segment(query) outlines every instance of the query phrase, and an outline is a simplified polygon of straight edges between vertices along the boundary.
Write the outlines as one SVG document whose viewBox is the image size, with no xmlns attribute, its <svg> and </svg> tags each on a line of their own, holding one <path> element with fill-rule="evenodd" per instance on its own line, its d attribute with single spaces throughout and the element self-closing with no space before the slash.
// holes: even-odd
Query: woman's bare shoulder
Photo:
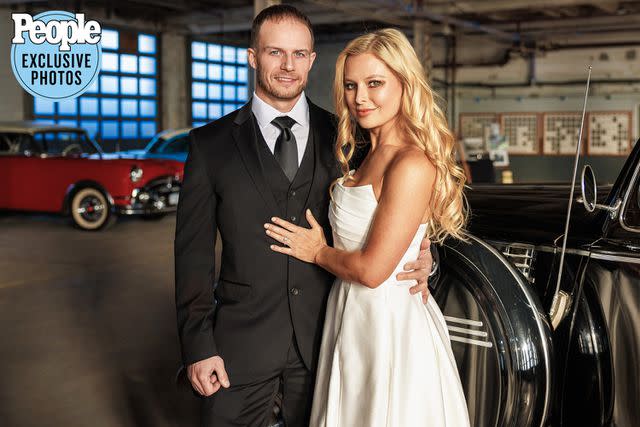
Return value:
<svg viewBox="0 0 640 427">
<path fill-rule="evenodd" d="M 436 169 L 424 152 L 418 146 L 408 146 L 396 151 L 385 172 L 385 181 L 405 183 L 410 182 L 416 185 L 428 185 L 432 183 L 435 178 Z"/>
</svg>

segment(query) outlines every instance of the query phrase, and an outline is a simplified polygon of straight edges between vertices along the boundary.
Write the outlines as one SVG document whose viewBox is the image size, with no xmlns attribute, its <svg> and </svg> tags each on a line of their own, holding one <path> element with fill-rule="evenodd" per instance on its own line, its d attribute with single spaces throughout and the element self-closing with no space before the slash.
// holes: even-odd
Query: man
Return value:
<svg viewBox="0 0 640 427">
<path fill-rule="evenodd" d="M 276 396 L 281 397 L 281 410 L 287 426 L 307 426 L 310 412 L 315 370 L 324 319 L 326 300 L 334 278 L 321 268 L 271 251 L 268 245 L 276 243 L 265 235 L 263 225 L 277 215 L 307 228 L 304 211 L 309 208 L 330 237 L 331 233 L 328 221 L 329 185 L 340 173 L 333 152 L 335 133 L 333 116 L 307 100 L 303 93 L 314 58 L 312 30 L 308 18 L 291 6 L 277 5 L 263 10 L 253 22 L 249 62 L 256 71 L 257 83 L 253 99 L 241 109 L 191 132 L 191 143 L 178 210 L 175 242 L 176 302 L 183 361 L 193 388 L 203 396 L 202 419 L 205 426 L 264 426 L 270 418 Z M 432 262 L 426 250 L 423 257 L 407 267 L 416 269 L 399 278 L 419 281 L 412 293 L 423 291 L 423 298 L 427 297 L 426 280 Z M 215 229 L 220 231 L 223 247 L 219 285 L 213 294 Z"/>
</svg>

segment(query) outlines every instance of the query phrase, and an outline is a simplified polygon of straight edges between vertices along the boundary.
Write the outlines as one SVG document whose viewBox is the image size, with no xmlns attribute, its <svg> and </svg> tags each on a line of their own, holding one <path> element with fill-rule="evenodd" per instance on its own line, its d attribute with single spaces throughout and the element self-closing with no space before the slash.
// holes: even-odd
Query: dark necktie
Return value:
<svg viewBox="0 0 640 427">
<path fill-rule="evenodd" d="M 298 167 L 298 151 L 296 138 L 290 128 L 297 122 L 295 120 L 287 116 L 282 116 L 274 119 L 271 123 L 273 124 L 281 130 L 281 132 L 276 141 L 274 153 L 276 159 L 290 182 L 292 182 L 296 174 Z"/>
</svg>

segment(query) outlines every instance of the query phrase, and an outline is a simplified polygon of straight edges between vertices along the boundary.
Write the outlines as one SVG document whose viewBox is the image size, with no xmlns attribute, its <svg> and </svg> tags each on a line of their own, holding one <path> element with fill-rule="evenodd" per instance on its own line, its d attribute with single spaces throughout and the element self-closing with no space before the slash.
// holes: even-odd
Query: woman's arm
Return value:
<svg viewBox="0 0 640 427">
<path fill-rule="evenodd" d="M 294 256 L 308 262 L 314 262 L 340 278 L 360 283 L 374 289 L 390 276 L 410 244 L 427 208 L 430 199 L 436 171 L 423 153 L 412 150 L 402 154 L 391 164 L 386 172 L 378 206 L 367 241 L 362 249 L 357 251 L 345 251 L 327 246 L 323 236 L 320 242 L 318 234 L 322 230 L 308 211 L 307 216 L 312 228 L 308 229 L 296 226 L 280 219 L 274 221 L 279 227 L 270 224 L 267 229 L 267 234 L 290 247 L 271 246 L 273 250 Z"/>
</svg>

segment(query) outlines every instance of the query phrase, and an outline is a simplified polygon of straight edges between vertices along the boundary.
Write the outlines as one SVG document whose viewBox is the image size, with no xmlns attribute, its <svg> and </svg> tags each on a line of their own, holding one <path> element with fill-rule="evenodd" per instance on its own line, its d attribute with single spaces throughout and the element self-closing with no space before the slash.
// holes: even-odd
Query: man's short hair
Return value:
<svg viewBox="0 0 640 427">
<path fill-rule="evenodd" d="M 263 23 L 268 20 L 278 22 L 285 19 L 291 19 L 296 20 L 308 27 L 311 36 L 312 50 L 314 45 L 314 36 L 312 26 L 309 18 L 295 7 L 288 5 L 281 4 L 271 6 L 264 9 L 257 15 L 253 21 L 251 32 L 250 46 L 255 49 L 257 46 L 258 34 Z"/>
</svg>

